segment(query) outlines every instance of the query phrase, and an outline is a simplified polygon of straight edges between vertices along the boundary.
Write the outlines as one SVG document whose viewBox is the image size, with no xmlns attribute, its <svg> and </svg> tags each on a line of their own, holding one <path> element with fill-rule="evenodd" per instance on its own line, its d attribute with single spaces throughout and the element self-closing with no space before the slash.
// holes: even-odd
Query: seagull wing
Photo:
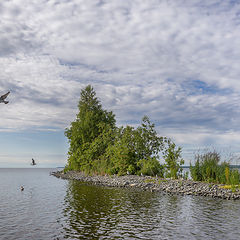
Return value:
<svg viewBox="0 0 240 240">
<path fill-rule="evenodd" d="M 2 101 L 3 100 L 6 99 L 10 92 L 7 92 L 7 93 L 3 95 L 0 97 Z"/>
</svg>

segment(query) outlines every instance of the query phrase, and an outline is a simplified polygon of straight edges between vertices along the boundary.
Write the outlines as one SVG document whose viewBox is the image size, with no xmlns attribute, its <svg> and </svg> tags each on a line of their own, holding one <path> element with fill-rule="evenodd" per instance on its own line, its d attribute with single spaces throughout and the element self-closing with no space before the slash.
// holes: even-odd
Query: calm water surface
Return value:
<svg viewBox="0 0 240 240">
<path fill-rule="evenodd" d="M 91 186 L 75 181 L 60 180 L 48 174 L 55 169 L 0 169 L 0 239 L 32 239 L 36 240 L 47 239 L 166 239 L 239 239 L 240 233 L 240 201 L 222 200 L 215 200 L 210 198 L 186 196 L 172 196 L 161 193 L 141 192 L 143 191 Z M 24 192 L 19 191 L 21 184 L 25 187 Z"/>
</svg>

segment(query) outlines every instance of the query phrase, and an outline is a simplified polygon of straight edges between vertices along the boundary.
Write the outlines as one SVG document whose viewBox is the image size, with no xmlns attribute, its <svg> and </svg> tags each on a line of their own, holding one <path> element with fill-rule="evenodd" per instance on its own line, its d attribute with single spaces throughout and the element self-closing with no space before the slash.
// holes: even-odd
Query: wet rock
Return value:
<svg viewBox="0 0 240 240">
<path fill-rule="evenodd" d="M 97 176 L 88 176 L 81 172 L 71 171 L 65 173 L 63 171 L 59 172 L 54 172 L 50 174 L 59 178 L 66 179 L 71 179 L 86 182 L 91 184 L 112 187 L 137 188 L 144 190 L 155 192 L 163 192 L 170 194 L 193 195 L 206 196 L 216 198 L 229 199 L 240 200 L 240 193 L 239 189 L 234 192 L 230 189 L 224 189 L 220 188 L 222 185 L 204 183 L 202 182 L 197 182 L 190 180 L 186 180 L 182 179 L 178 180 L 168 179 L 163 179 L 155 177 L 143 176 L 130 175 L 122 176 Z"/>
<path fill-rule="evenodd" d="M 136 185 L 134 182 L 133 184 L 129 184 L 130 187 L 135 187 Z"/>
</svg>

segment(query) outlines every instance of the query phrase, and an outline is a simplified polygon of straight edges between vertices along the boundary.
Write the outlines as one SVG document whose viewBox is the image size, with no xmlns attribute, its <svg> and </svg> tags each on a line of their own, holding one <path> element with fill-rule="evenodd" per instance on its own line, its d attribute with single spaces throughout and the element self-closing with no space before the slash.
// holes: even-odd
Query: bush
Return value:
<svg viewBox="0 0 240 240">
<path fill-rule="evenodd" d="M 211 152 L 208 152 L 203 154 L 199 154 L 195 156 L 195 166 L 190 165 L 190 170 L 193 180 L 198 181 L 203 181 L 220 183 L 225 184 L 239 184 L 240 180 L 240 173 L 236 169 L 234 170 L 230 169 L 230 165 L 229 163 L 225 161 L 220 164 L 219 165 L 220 159 L 220 154 L 215 151 Z"/>
<path fill-rule="evenodd" d="M 220 156 L 217 152 L 213 151 L 214 152 L 208 152 L 204 154 L 199 154 L 195 156 L 195 167 L 191 166 L 191 168 L 190 169 L 192 178 L 197 181 L 207 181 L 211 182 L 216 180 L 217 178 L 217 167 L 218 163 L 220 160 Z"/>
<path fill-rule="evenodd" d="M 140 169 L 138 172 L 139 176 L 141 174 L 150 176 L 154 176 L 159 175 L 157 176 L 163 177 L 163 166 L 160 165 L 159 161 L 155 158 L 151 158 L 149 159 L 143 159 L 139 161 L 137 165 Z"/>
<path fill-rule="evenodd" d="M 231 169 L 230 176 L 230 184 L 233 185 L 238 185 L 240 182 L 240 174 L 238 170 L 236 169 L 232 170 Z"/>
</svg>

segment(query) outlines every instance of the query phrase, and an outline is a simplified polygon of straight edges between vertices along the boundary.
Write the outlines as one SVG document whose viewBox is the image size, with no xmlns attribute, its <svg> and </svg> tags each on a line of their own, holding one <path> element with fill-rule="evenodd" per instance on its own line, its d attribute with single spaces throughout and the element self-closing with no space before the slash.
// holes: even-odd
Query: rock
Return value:
<svg viewBox="0 0 240 240">
<path fill-rule="evenodd" d="M 123 186 L 125 186 L 129 185 L 129 182 L 124 182 Z"/>
<path fill-rule="evenodd" d="M 60 172 L 53 172 L 50 174 L 58 178 L 67 179 L 72 179 L 81 181 L 86 182 L 90 184 L 106 186 L 111 187 L 137 187 L 141 189 L 154 192 L 156 191 L 171 194 L 192 195 L 205 196 L 209 196 L 215 198 L 229 199 L 240 200 L 240 193 L 239 189 L 234 192 L 230 189 L 224 189 L 220 188 L 220 184 L 209 185 L 208 183 L 201 182 L 197 182 L 190 180 L 183 180 L 163 179 L 154 177 L 146 176 L 127 175 L 125 176 L 88 176 L 81 172 L 71 171 L 65 173 L 62 171 Z"/>
<path fill-rule="evenodd" d="M 136 185 L 134 182 L 133 184 L 129 184 L 130 187 L 135 187 Z"/>
</svg>

